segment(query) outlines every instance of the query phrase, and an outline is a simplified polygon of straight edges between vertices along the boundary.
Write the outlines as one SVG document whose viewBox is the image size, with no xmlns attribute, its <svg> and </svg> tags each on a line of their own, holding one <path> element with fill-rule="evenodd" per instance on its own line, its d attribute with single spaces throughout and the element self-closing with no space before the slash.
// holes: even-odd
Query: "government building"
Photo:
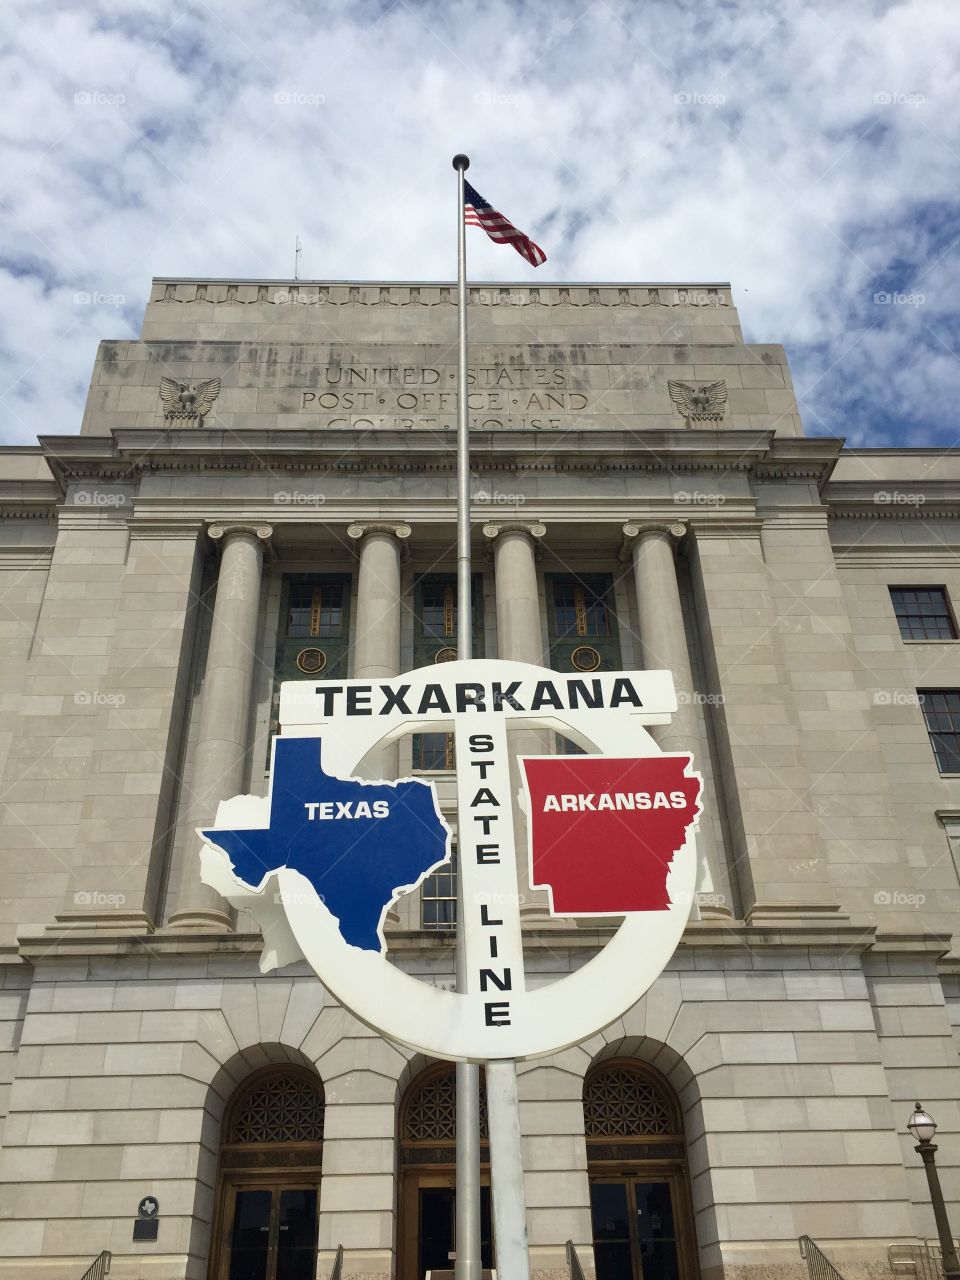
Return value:
<svg viewBox="0 0 960 1280">
<path fill-rule="evenodd" d="M 221 799 L 267 793 L 281 682 L 387 677 L 456 657 L 456 289 L 448 284 L 156 279 L 138 340 L 101 342 L 81 423 L 53 421 L 36 445 L 0 448 L 0 974 L 0 1277 L 4 1280 L 76 1280 L 107 1274 L 119 1280 L 326 1280 L 336 1263 L 347 1280 L 420 1280 L 454 1266 L 454 1068 L 386 1041 L 340 1006 L 303 961 L 262 973 L 260 930 L 201 880 L 198 829 L 213 822 Z M 960 961 L 952 939 L 960 917 L 960 457 L 949 451 L 844 448 L 841 419 L 828 435 L 805 435 L 782 347 L 745 342 L 727 284 L 486 285 L 469 289 L 473 653 L 578 673 L 669 669 L 680 709 L 653 732 L 665 751 L 691 750 L 704 778 L 697 901 L 677 952 L 645 997 L 589 1041 L 518 1067 L 529 1247 L 534 1280 L 718 1280 L 802 1280 L 808 1273 L 797 1239 L 809 1236 L 846 1280 L 924 1274 L 936 1232 L 923 1165 L 905 1125 L 918 1098 L 937 1121 L 938 1166 L 954 1230 L 960 1230 Z M 390 961 L 448 990 L 454 982 L 455 872 L 446 869 L 396 901 L 385 926 Z M 589 961 L 615 934 L 617 919 L 552 919 L 520 871 L 526 981 L 546 985 Z M 407 734 L 367 775 L 433 780 L 451 827 L 456 825 L 453 741 L 446 733 Z M 528 729 L 516 752 L 570 754 L 583 746 L 553 731 Z M 484 1266 L 497 1265 L 485 1188 Z"/>
</svg>

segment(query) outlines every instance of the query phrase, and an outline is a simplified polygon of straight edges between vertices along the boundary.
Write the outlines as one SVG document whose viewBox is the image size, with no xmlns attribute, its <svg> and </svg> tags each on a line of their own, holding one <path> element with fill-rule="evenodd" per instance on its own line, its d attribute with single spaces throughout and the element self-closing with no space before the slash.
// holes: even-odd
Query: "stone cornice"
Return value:
<svg viewBox="0 0 960 1280">
<path fill-rule="evenodd" d="M 159 540 L 167 540 L 177 538 L 196 538 L 205 529 L 205 522 L 200 516 L 185 516 L 169 515 L 164 518 L 153 518 L 149 514 L 136 516 L 130 520 L 127 527 L 131 539 L 144 541 Z"/>
<path fill-rule="evenodd" d="M 456 462 L 448 434 L 417 431 L 335 429 L 243 430 L 132 428 L 114 430 L 111 436 L 41 437 L 41 445 L 51 469 L 62 483 L 79 478 L 130 482 L 142 474 L 208 471 L 261 471 L 271 467 L 288 472 L 315 472 L 359 474 L 454 473 Z M 839 440 L 782 438 L 769 431 L 659 429 L 635 433 L 603 429 L 551 433 L 515 430 L 471 432 L 471 452 L 474 468 L 491 471 L 574 473 L 635 472 L 682 474 L 693 472 L 743 473 L 824 481 L 837 459 Z"/>
<path fill-rule="evenodd" d="M 55 519 L 58 505 L 62 501 L 64 490 L 55 480 L 50 479 L 0 481 L 0 519 Z"/>
<path fill-rule="evenodd" d="M 856 953 L 884 958 L 891 955 L 925 957 L 950 973 L 960 968 L 960 959 L 950 956 L 950 937 L 930 932 L 879 931 L 876 926 L 851 924 L 839 921 L 786 922 L 775 925 L 751 925 L 740 921 L 710 920 L 687 924 L 677 954 L 697 950 L 738 950 L 748 952 L 784 950 L 812 950 L 850 955 Z M 19 935 L 17 946 L 0 951 L 0 963 L 55 964 L 59 962 L 116 957 L 121 963 L 137 957 L 153 959 L 178 957 L 187 962 L 212 954 L 255 960 L 263 949 L 260 934 L 162 930 L 135 935 L 101 928 L 99 932 L 51 927 Z M 616 928 L 590 924 L 583 927 L 558 925 L 524 931 L 524 945 L 530 949 L 591 951 L 608 943 Z M 449 954 L 452 940 L 445 934 L 391 931 L 387 934 L 390 951 L 407 955 Z"/>
<path fill-rule="evenodd" d="M 0 546 L 0 570 L 9 570 L 13 569 L 22 570 L 44 570 L 48 569 L 53 557 L 54 545 L 37 546 L 19 545 L 8 545 Z"/>
</svg>

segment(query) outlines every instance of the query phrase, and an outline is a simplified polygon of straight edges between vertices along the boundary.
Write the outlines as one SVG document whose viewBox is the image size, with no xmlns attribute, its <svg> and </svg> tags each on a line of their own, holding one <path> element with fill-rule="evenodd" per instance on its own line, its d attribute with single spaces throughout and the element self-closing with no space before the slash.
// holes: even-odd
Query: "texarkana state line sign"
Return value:
<svg viewBox="0 0 960 1280">
<path fill-rule="evenodd" d="M 263 970 L 305 957 L 324 984 L 358 1017 L 386 1036 L 433 1057 L 476 1061 L 544 1055 L 581 1041 L 623 1014 L 654 982 L 677 947 L 694 899 L 696 872 L 694 832 L 700 811 L 701 780 L 688 753 L 662 753 L 645 726 L 667 722 L 677 705 L 669 672 L 618 672 L 578 676 L 513 662 L 476 660 L 431 666 L 388 679 L 283 683 L 279 705 L 283 735 L 275 739 L 269 797 L 239 796 L 221 803 L 213 829 L 202 830 L 202 878 L 238 908 L 252 912 L 264 932 Z M 449 992 L 405 973 L 388 960 L 383 930 L 389 906 L 450 860 L 452 834 L 440 810 L 435 782 L 417 778 L 372 781 L 354 776 L 362 760 L 374 749 L 413 731 L 455 733 L 459 870 L 463 889 L 467 992 Z M 592 754 L 521 757 L 522 803 L 527 815 L 529 883 L 545 892 L 555 917 L 624 916 L 611 941 L 591 961 L 555 982 L 528 988 L 524 974 L 507 730 L 533 727 L 554 731 L 576 741 Z"/>
</svg>

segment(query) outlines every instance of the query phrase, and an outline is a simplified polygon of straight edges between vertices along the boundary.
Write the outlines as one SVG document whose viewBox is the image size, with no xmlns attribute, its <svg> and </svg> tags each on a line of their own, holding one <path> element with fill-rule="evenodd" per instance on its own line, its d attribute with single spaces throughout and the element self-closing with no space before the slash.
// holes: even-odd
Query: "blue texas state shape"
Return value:
<svg viewBox="0 0 960 1280">
<path fill-rule="evenodd" d="M 373 952 L 383 949 L 378 930 L 384 910 L 401 889 L 415 884 L 449 855 L 449 831 L 438 812 L 432 784 L 417 780 L 372 783 L 338 779 L 322 771 L 320 738 L 281 737 L 276 740 L 271 782 L 269 827 L 262 829 L 204 830 L 201 835 L 226 853 L 238 878 L 256 890 L 268 874 L 286 866 L 305 875 L 338 923 L 345 942 Z"/>
</svg>

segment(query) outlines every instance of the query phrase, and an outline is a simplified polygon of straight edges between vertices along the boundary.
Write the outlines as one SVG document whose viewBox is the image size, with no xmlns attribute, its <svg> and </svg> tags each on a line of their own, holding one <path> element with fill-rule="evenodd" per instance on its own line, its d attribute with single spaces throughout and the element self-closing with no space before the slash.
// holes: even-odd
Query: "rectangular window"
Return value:
<svg viewBox="0 0 960 1280">
<path fill-rule="evenodd" d="M 455 641 L 457 628 L 456 605 L 456 580 L 451 578 L 440 579 L 432 578 L 423 580 L 421 584 L 421 596 L 419 616 L 421 624 L 421 635 L 428 638 Z"/>
<path fill-rule="evenodd" d="M 614 581 L 610 574 L 556 574 L 546 573 L 544 579 L 551 664 L 555 670 L 584 672 L 619 669 L 620 664 L 620 649 L 614 599 Z"/>
<path fill-rule="evenodd" d="M 457 922 L 457 873 L 456 852 L 454 850 L 450 864 L 426 877 L 421 886 L 421 929 L 429 931 L 455 930 Z"/>
<path fill-rule="evenodd" d="M 435 573 L 416 578 L 414 586 L 414 666 L 419 668 L 456 659 L 457 653 L 457 576 L 449 573 Z M 413 769 L 427 772 L 448 771 L 454 768 L 454 739 L 451 733 L 427 733 L 413 735 Z M 474 574 L 471 585 L 472 605 L 472 653 L 477 659 L 484 656 L 482 621 L 482 577 Z"/>
<path fill-rule="evenodd" d="M 286 638 L 340 637 L 343 621 L 343 602 L 344 586 L 343 582 L 333 580 L 314 584 L 291 582 L 289 590 L 286 631 Z"/>
<path fill-rule="evenodd" d="M 918 695 L 938 767 L 942 774 L 960 773 L 960 690 L 918 690 Z"/>
<path fill-rule="evenodd" d="M 604 637 L 610 635 L 610 616 L 606 598 L 608 587 L 607 580 L 555 577 L 553 583 L 554 636 L 559 639 L 579 637 Z"/>
<path fill-rule="evenodd" d="M 413 766 L 414 770 L 433 771 L 453 770 L 455 766 L 454 735 L 450 733 L 428 733 L 413 735 Z"/>
<path fill-rule="evenodd" d="M 941 587 L 890 587 L 890 593 L 902 640 L 953 640 L 959 636 L 949 604 L 946 589 Z"/>
</svg>

